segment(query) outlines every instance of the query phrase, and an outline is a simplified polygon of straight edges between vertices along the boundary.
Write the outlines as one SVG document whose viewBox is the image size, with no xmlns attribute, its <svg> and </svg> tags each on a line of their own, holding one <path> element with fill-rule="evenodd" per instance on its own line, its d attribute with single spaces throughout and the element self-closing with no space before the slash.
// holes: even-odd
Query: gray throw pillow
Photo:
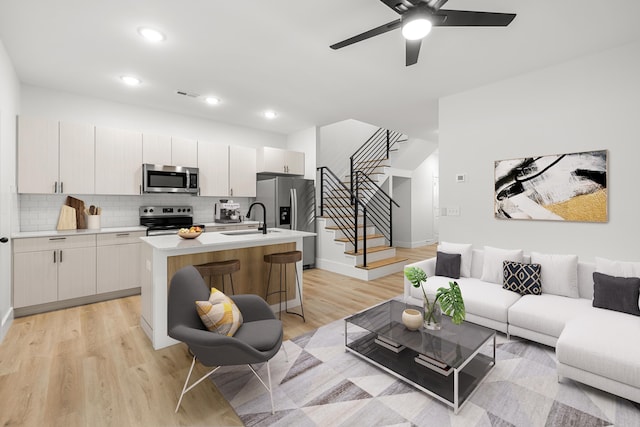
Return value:
<svg viewBox="0 0 640 427">
<path fill-rule="evenodd" d="M 438 276 L 443 276 L 458 279 L 460 278 L 461 254 L 451 254 L 443 252 L 438 251 L 437 254 L 435 274 Z"/>
<path fill-rule="evenodd" d="M 640 278 L 628 278 L 616 277 L 596 272 L 593 273 L 594 287 L 594 292 L 593 307 L 602 308 L 626 313 L 638 316 L 640 316 L 640 311 L 638 304 L 640 293 Z"/>
</svg>

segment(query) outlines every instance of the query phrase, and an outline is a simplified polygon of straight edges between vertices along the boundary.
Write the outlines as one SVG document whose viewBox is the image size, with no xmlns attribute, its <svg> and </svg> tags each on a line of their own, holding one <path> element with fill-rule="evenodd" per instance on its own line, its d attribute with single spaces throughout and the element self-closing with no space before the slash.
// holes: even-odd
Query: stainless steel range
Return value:
<svg viewBox="0 0 640 427">
<path fill-rule="evenodd" d="M 188 228 L 193 226 L 193 206 L 141 206 L 139 209 L 140 225 L 147 227 L 147 236 L 159 235 L 176 234 L 180 228 Z M 203 231 L 205 227 L 201 224 L 197 224 Z"/>
</svg>

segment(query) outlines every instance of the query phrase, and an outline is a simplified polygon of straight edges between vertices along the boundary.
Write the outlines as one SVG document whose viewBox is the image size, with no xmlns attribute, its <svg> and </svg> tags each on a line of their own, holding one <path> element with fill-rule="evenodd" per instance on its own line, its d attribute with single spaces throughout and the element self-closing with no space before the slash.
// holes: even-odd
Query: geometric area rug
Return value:
<svg viewBox="0 0 640 427">
<path fill-rule="evenodd" d="M 344 350 L 344 320 L 339 320 L 284 343 L 288 356 L 288 362 L 282 349 L 271 361 L 275 415 L 271 414 L 269 394 L 246 366 L 223 367 L 213 375 L 213 381 L 246 426 L 424 426 L 444 427 L 572 426 L 581 427 L 618 426 L 640 426 L 640 405 L 565 378 L 557 379 L 555 352 L 553 348 L 517 338 L 508 341 L 503 334 L 497 334 L 496 365 L 456 416 L 449 407 L 356 356 Z M 266 383 L 266 365 L 254 366 Z M 491 348 L 488 344 L 482 351 L 490 355 Z"/>
</svg>

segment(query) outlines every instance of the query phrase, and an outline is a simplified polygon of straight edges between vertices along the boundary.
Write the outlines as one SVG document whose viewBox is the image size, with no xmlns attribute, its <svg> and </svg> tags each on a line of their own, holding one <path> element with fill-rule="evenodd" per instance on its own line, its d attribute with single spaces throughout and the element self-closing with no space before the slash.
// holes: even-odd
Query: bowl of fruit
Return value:
<svg viewBox="0 0 640 427">
<path fill-rule="evenodd" d="M 183 228 L 179 229 L 178 234 L 181 238 L 188 239 L 192 239 L 196 238 L 202 234 L 202 229 L 197 226 L 193 226 L 189 228 Z"/>
</svg>

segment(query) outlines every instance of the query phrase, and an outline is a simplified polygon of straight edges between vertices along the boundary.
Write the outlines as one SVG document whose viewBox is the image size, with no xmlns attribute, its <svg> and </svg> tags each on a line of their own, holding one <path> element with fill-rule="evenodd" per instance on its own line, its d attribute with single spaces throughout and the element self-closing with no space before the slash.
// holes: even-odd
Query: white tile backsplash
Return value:
<svg viewBox="0 0 640 427">
<path fill-rule="evenodd" d="M 221 198 L 184 195 L 161 194 L 157 195 L 123 196 L 93 195 L 72 195 L 84 201 L 87 209 L 91 204 L 102 207 L 101 226 L 105 228 L 114 227 L 122 227 L 139 225 L 139 206 L 186 205 L 194 207 L 194 223 L 208 223 L 213 222 L 214 214 L 214 204 Z M 20 217 L 20 231 L 43 231 L 56 230 L 60 209 L 65 202 L 67 195 L 47 195 L 19 194 L 18 198 Z M 240 203 L 241 216 L 245 216 L 249 206 L 254 200 L 253 198 L 233 198 L 235 202 Z"/>
</svg>

